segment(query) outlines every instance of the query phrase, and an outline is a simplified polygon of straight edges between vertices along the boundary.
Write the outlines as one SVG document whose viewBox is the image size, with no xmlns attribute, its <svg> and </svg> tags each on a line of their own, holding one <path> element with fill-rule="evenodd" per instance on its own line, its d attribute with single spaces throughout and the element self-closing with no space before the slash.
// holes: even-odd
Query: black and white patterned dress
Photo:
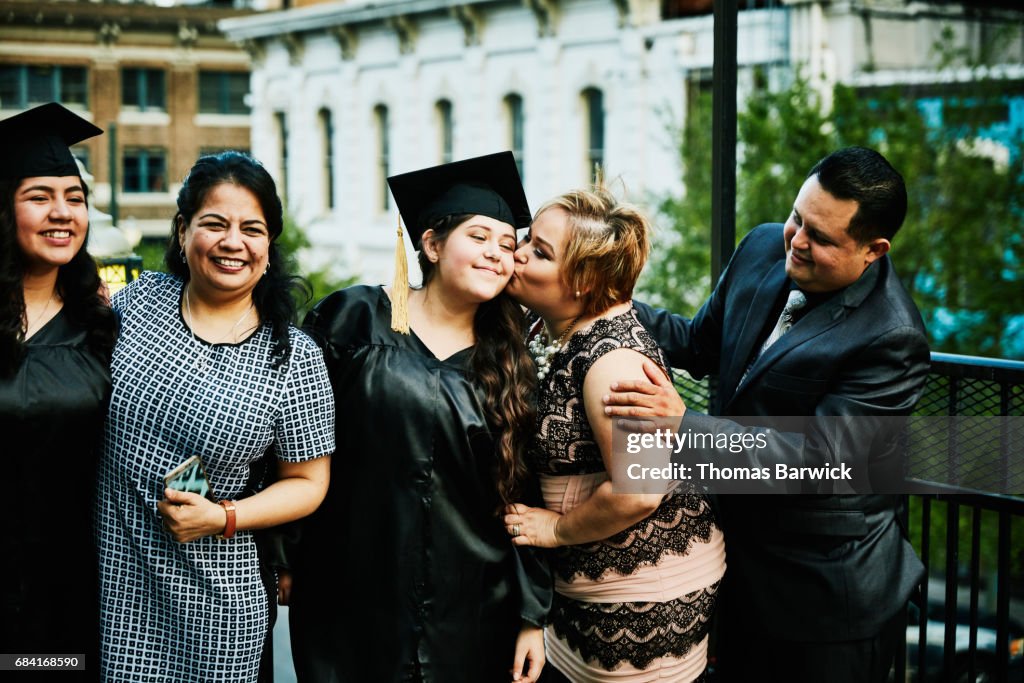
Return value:
<svg viewBox="0 0 1024 683">
<path fill-rule="evenodd" d="M 101 673 L 104 681 L 232 682 L 255 681 L 269 625 L 268 596 L 260 577 L 256 545 L 250 531 L 240 531 L 228 541 L 209 536 L 181 545 L 163 527 L 155 504 L 163 498 L 164 475 L 192 455 L 200 455 L 217 499 L 241 498 L 250 478 L 250 469 L 272 444 L 278 459 L 296 463 L 334 452 L 334 401 L 320 350 L 304 333 L 291 328 L 291 357 L 277 369 L 271 362 L 273 343 L 268 324 L 239 344 L 208 344 L 193 337 L 180 313 L 183 282 L 172 275 L 148 273 L 114 296 L 114 308 L 121 315 L 122 328 L 112 361 L 113 388 L 100 467 L 97 514 L 101 580 Z"/>
</svg>

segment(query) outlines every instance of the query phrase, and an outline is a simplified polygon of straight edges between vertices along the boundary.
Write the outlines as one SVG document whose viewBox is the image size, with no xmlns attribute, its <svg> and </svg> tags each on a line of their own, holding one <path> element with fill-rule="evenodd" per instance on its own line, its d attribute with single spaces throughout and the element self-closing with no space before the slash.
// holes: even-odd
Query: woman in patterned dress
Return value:
<svg viewBox="0 0 1024 683">
<path fill-rule="evenodd" d="M 172 274 L 147 273 L 113 297 L 123 327 L 112 361 L 113 388 L 101 463 L 97 518 L 101 566 L 101 671 L 104 681 L 240 682 L 257 680 L 276 593 L 262 581 L 253 530 L 280 524 L 311 514 L 325 496 L 334 444 L 334 404 L 320 348 L 289 323 L 294 316 L 293 282 L 276 241 L 283 226 L 282 209 L 269 173 L 252 158 L 234 151 L 198 159 L 180 190 L 166 262 Z M 202 458 L 213 499 L 165 487 L 165 475 L 195 454 Z M 277 481 L 253 494 L 268 453 L 276 459 Z"/>
<path fill-rule="evenodd" d="M 604 413 L 602 398 L 612 381 L 644 376 L 643 362 L 653 360 L 668 375 L 660 350 L 638 322 L 631 303 L 632 290 L 649 253 L 648 220 L 633 207 L 618 202 L 608 191 L 572 191 L 546 204 L 538 213 L 528 235 L 516 251 L 517 270 L 506 291 L 541 317 L 531 332 L 530 346 L 540 371 L 537 428 L 526 457 L 540 477 L 545 509 L 518 504 L 507 507 L 505 523 L 516 544 L 554 548 L 555 600 L 546 634 L 547 656 L 552 666 L 571 681 L 699 681 L 706 667 L 707 628 L 724 568 L 724 542 L 706 497 L 680 487 L 665 493 L 621 493 L 612 488 L 618 475 L 611 462 L 612 422 Z"/>
</svg>

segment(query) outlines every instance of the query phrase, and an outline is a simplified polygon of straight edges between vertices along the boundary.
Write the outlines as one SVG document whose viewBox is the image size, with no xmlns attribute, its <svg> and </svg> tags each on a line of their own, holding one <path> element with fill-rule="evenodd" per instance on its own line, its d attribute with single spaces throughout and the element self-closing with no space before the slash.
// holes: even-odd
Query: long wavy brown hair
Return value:
<svg viewBox="0 0 1024 683">
<path fill-rule="evenodd" d="M 526 320 L 521 308 L 503 291 L 495 298 L 480 305 L 475 315 L 474 328 L 475 342 L 469 362 L 475 378 L 484 391 L 486 399 L 483 403 L 486 418 L 495 435 L 497 463 L 495 476 L 497 492 L 504 503 L 519 502 L 527 472 L 523 455 L 535 421 L 536 369 L 525 347 Z M 469 219 L 471 215 L 452 215 L 438 219 L 425 227 L 434 231 L 434 239 L 442 245 L 451 231 Z M 437 267 L 420 250 L 418 259 L 425 287 L 434 276 Z"/>
</svg>

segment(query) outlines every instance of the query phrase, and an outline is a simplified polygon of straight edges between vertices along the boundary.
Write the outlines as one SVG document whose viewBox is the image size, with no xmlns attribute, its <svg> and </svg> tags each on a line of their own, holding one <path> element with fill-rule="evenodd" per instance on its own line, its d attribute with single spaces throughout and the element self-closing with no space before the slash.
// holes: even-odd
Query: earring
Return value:
<svg viewBox="0 0 1024 683">
<path fill-rule="evenodd" d="M 266 275 L 269 273 L 270 266 L 268 261 L 268 263 L 263 274 Z"/>
<path fill-rule="evenodd" d="M 581 293 L 578 289 L 575 293 L 575 298 L 580 298 L 581 294 Z"/>
<path fill-rule="evenodd" d="M 187 265 L 187 262 L 185 254 L 183 249 L 181 249 L 180 252 L 180 258 L 182 262 L 183 263 Z"/>
</svg>

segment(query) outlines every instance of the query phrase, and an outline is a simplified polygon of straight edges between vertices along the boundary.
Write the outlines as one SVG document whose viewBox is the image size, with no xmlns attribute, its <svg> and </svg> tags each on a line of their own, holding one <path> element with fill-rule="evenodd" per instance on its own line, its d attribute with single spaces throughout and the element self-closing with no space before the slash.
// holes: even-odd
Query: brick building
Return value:
<svg viewBox="0 0 1024 683">
<path fill-rule="evenodd" d="M 245 51 L 224 39 L 216 26 L 217 20 L 246 14 L 238 10 L 190 6 L 162 7 L 144 4 L 99 3 L 75 0 L 40 2 L 29 0 L 0 0 L 0 120 L 46 101 L 57 100 L 109 132 L 75 147 L 75 151 L 95 177 L 94 202 L 108 212 L 117 212 L 121 224 L 135 225 L 146 235 L 166 235 L 176 196 L 182 177 L 200 153 L 225 149 L 249 150 L 249 58 Z M 111 207 L 112 169 L 117 207 Z"/>
</svg>

